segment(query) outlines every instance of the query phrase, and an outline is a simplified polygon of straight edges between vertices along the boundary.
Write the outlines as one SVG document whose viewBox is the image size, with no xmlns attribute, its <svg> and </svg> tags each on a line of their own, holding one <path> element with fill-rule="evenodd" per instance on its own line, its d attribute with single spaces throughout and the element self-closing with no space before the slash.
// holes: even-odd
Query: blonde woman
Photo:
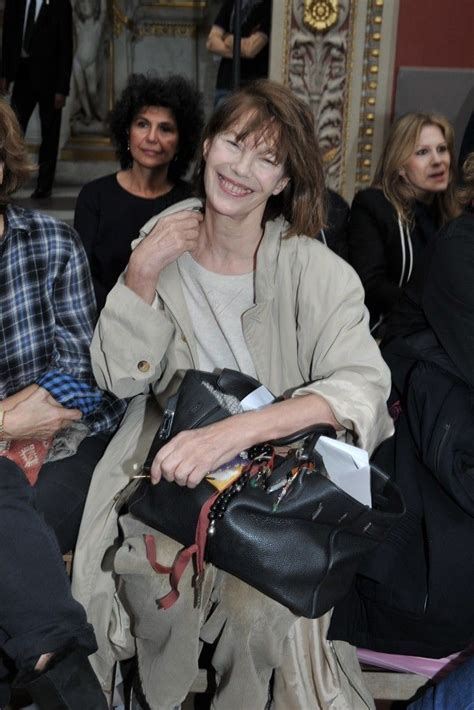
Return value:
<svg viewBox="0 0 474 710">
<path fill-rule="evenodd" d="M 360 276 L 366 292 L 366 304 L 370 312 L 372 332 L 381 335 L 380 325 L 398 300 L 406 283 L 411 279 L 415 267 L 423 258 L 424 248 L 440 227 L 461 212 L 455 195 L 453 130 L 446 118 L 436 114 L 410 113 L 397 120 L 391 129 L 371 187 L 358 193 L 353 201 L 348 233 L 350 261 Z"/>
</svg>

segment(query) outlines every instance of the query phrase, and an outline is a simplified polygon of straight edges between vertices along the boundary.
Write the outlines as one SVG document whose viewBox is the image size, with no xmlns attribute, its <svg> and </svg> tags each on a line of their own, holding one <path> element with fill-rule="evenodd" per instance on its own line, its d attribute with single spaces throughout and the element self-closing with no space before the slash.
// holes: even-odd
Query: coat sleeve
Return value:
<svg viewBox="0 0 474 710">
<path fill-rule="evenodd" d="M 474 290 L 472 286 L 474 275 L 474 216 L 466 215 L 455 220 L 442 231 L 436 245 L 426 277 L 422 300 L 422 307 L 428 321 L 445 350 L 460 371 L 464 380 L 474 388 Z"/>
<path fill-rule="evenodd" d="M 317 244 L 320 249 L 311 249 L 311 255 L 300 259 L 300 274 L 297 298 L 298 321 L 297 332 L 300 362 L 309 374 L 310 383 L 296 390 L 292 396 L 302 395 L 312 392 L 320 395 L 328 402 L 336 418 L 345 429 L 350 432 L 355 443 L 371 452 L 381 441 L 393 433 L 393 425 L 387 409 L 386 402 L 390 392 L 390 373 L 369 330 L 367 310 L 364 305 L 364 292 L 359 279 L 351 267 L 329 251 Z"/>
<path fill-rule="evenodd" d="M 386 228 L 382 222 L 380 212 L 377 208 L 378 203 L 376 191 L 372 189 L 358 193 L 355 197 L 352 205 L 347 233 L 349 248 L 349 261 L 357 272 L 366 291 L 366 305 L 373 316 L 390 312 L 401 294 L 401 289 L 387 277 Z"/>
<path fill-rule="evenodd" d="M 474 409 L 470 390 L 465 383 L 431 363 L 419 362 L 412 372 L 407 390 L 407 400 L 405 411 L 410 427 L 411 434 L 415 441 L 421 460 L 451 498 L 470 516 L 474 518 Z"/>
<path fill-rule="evenodd" d="M 104 309 L 101 313 L 91 344 L 91 356 L 94 375 L 99 386 L 112 392 L 120 398 L 126 398 L 147 392 L 152 384 L 160 378 L 163 371 L 165 354 L 174 332 L 175 328 L 163 310 L 157 297 L 152 305 L 147 304 L 124 284 L 123 274 L 108 296 Z"/>
</svg>

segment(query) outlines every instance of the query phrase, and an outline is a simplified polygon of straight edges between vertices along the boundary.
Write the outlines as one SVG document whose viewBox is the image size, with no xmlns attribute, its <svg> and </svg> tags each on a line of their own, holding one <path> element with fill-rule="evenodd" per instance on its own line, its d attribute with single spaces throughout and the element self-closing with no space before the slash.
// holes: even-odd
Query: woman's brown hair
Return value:
<svg viewBox="0 0 474 710">
<path fill-rule="evenodd" d="M 10 195 L 21 187 L 35 169 L 29 159 L 22 131 L 14 111 L 4 99 L 0 99 L 0 159 L 3 163 L 3 181 L 0 187 L 0 203 L 7 203 Z"/>
<path fill-rule="evenodd" d="M 434 195 L 441 225 L 457 216 L 461 210 L 456 194 L 454 143 L 454 133 L 451 124 L 445 117 L 438 114 L 417 112 L 419 113 L 409 113 L 401 117 L 393 124 L 381 155 L 374 178 L 373 186 L 381 188 L 387 198 L 395 208 L 402 221 L 408 225 L 412 219 L 412 210 L 416 197 L 413 187 L 400 175 L 400 171 L 414 151 L 422 129 L 426 126 L 435 126 L 439 128 L 445 139 L 450 156 L 449 182 L 446 190 Z"/>
<path fill-rule="evenodd" d="M 325 187 L 322 160 L 315 133 L 314 120 L 309 107 L 284 86 L 270 80 L 258 80 L 247 85 L 224 100 L 215 111 L 204 130 L 201 143 L 201 157 L 203 153 L 204 142 L 227 130 L 241 121 L 245 116 L 245 124 L 239 129 L 238 141 L 244 140 L 251 135 L 258 141 L 264 137 L 274 149 L 276 160 L 284 165 L 284 170 L 289 181 L 283 192 L 269 198 L 264 215 L 264 222 L 282 214 L 290 225 L 286 236 L 301 234 L 316 236 L 325 225 Z M 205 199 L 204 178 L 205 160 L 203 156 L 196 166 L 195 179 L 198 194 Z"/>
</svg>

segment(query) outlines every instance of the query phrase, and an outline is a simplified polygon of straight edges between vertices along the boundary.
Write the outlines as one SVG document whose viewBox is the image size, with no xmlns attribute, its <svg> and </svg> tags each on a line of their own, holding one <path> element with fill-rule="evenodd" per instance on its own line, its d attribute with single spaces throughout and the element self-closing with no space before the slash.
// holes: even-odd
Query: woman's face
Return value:
<svg viewBox="0 0 474 710">
<path fill-rule="evenodd" d="M 130 152 L 134 163 L 146 168 L 152 169 L 169 165 L 176 153 L 179 141 L 178 127 L 172 111 L 168 108 L 151 106 L 153 107 L 143 107 L 134 118 L 131 125 L 129 134 Z"/>
<path fill-rule="evenodd" d="M 420 197 L 429 193 L 438 193 L 447 189 L 449 181 L 450 156 L 445 136 L 439 127 L 434 125 L 426 125 L 421 129 L 419 137 L 412 154 L 400 171 L 400 175 L 413 187 Z"/>
<path fill-rule="evenodd" d="M 239 122 L 224 132 L 218 134 L 211 140 L 204 141 L 204 157 L 206 161 L 204 177 L 207 205 L 224 215 L 236 218 L 244 218 L 254 212 L 260 221 L 268 200 L 271 196 L 279 194 L 289 181 L 284 172 L 284 166 L 276 161 L 274 144 L 266 135 L 259 137 L 252 134 L 242 141 L 237 140 L 240 131 L 247 121 L 245 115 Z"/>
</svg>

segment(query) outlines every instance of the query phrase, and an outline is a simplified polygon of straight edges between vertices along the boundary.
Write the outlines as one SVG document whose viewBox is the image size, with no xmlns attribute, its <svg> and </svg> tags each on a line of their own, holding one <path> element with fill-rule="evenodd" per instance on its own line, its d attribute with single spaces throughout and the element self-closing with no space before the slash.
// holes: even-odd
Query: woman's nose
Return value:
<svg viewBox="0 0 474 710">
<path fill-rule="evenodd" d="M 158 130 L 152 127 L 148 130 L 147 136 L 147 140 L 152 143 L 156 143 L 158 139 Z"/>
<path fill-rule="evenodd" d="M 235 162 L 233 167 L 236 174 L 244 176 L 250 173 L 253 160 L 253 157 L 250 152 L 244 150 L 240 152 L 238 159 Z"/>
</svg>

